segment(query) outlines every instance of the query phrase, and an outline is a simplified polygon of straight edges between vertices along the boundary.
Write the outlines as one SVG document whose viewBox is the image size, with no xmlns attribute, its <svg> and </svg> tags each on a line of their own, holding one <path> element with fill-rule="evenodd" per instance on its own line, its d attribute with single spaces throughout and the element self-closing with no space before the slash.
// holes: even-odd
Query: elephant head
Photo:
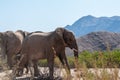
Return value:
<svg viewBox="0 0 120 80">
<path fill-rule="evenodd" d="M 57 28 L 56 31 L 59 35 L 59 37 L 60 35 L 63 40 L 65 44 L 65 47 L 67 47 L 71 48 L 74 52 L 75 59 L 76 58 L 78 58 L 78 48 L 74 34 L 70 31 L 67 30 L 63 28 Z"/>
</svg>

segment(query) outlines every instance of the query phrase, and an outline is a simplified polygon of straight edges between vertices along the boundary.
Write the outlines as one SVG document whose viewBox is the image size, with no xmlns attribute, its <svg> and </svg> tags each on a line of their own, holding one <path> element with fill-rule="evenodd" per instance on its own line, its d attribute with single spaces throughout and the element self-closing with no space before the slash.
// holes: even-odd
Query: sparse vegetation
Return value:
<svg viewBox="0 0 120 80">
<path fill-rule="evenodd" d="M 98 51 L 100 52 L 95 51 L 97 52 L 91 52 L 93 53 L 86 51 L 85 51 L 81 53 L 80 52 L 79 59 L 79 69 L 76 73 L 75 76 L 77 77 L 71 80 L 77 79 L 90 80 L 119 80 L 119 73 L 120 69 L 119 71 L 120 63 L 120 50 L 115 50 L 111 51 L 107 50 L 109 51 L 102 51 L 104 52 Z M 71 68 L 75 68 L 74 59 L 74 57 L 67 57 L 68 59 L 69 64 Z M 47 64 L 47 61 L 44 60 L 44 61 L 41 62 L 40 60 L 39 64 L 41 66 Z M 55 62 L 57 62 L 58 64 L 58 59 L 56 59 Z M 66 80 L 66 77 L 67 76 L 64 76 L 65 78 L 62 79 Z M 55 67 L 56 66 L 58 65 L 55 63 Z"/>
<path fill-rule="evenodd" d="M 119 75 L 118 75 L 120 71 L 119 69 L 120 65 L 120 50 L 115 50 L 111 51 L 106 51 L 100 52 L 102 51 L 96 52 L 91 52 L 93 53 L 86 51 L 85 51 L 79 54 L 79 68 L 78 72 L 76 69 L 75 75 L 76 77 L 74 79 L 70 78 L 73 80 L 78 80 L 76 79 L 81 80 L 81 79 L 86 80 L 119 80 Z M 63 75 L 63 80 L 64 80 L 68 79 L 65 74 L 67 74 L 62 70 L 64 68 L 59 64 L 61 64 L 58 58 L 55 58 L 55 67 L 60 68 L 61 68 L 61 70 L 60 70 L 56 73 L 55 74 L 59 75 L 62 71 Z M 68 58 L 67 56 L 69 64 L 71 68 L 75 68 L 74 57 L 70 56 Z M 47 67 L 47 60 L 40 60 L 39 62 L 39 66 L 43 67 Z M 47 71 L 45 71 L 46 73 L 47 75 Z"/>
<path fill-rule="evenodd" d="M 96 52 L 92 52 L 92 53 L 87 51 L 81 52 L 79 55 L 79 65 L 81 65 L 85 64 L 87 68 L 97 68 L 95 67 L 100 68 L 115 68 L 115 67 L 119 68 L 120 66 L 120 50 L 115 50 L 111 51 L 106 51 L 100 52 L 102 51 Z M 70 67 L 73 68 L 75 67 L 74 62 L 74 57 L 72 56 L 68 56 L 70 57 L 67 57 Z M 39 62 L 39 66 L 44 67 L 48 66 L 47 65 L 47 60 L 46 59 L 44 60 L 40 60 Z M 55 66 L 58 66 L 60 64 L 57 65 L 58 60 L 56 57 L 55 62 Z"/>
<path fill-rule="evenodd" d="M 86 51 L 81 53 L 79 56 L 79 63 L 81 64 L 85 63 L 88 68 L 96 68 L 94 67 L 101 68 L 115 68 L 115 67 L 119 68 L 120 66 L 120 50 L 112 50 L 114 51 L 109 51 L 99 52 L 95 52 L 91 53 Z"/>
</svg>

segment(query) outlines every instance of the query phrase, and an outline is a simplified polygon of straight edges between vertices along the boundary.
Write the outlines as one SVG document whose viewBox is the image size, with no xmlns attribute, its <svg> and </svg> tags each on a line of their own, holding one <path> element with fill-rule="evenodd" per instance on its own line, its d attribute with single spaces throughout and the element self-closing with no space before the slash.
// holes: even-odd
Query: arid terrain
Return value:
<svg viewBox="0 0 120 80">
<path fill-rule="evenodd" d="M 57 80 L 69 80 L 69 79 L 74 80 L 104 80 L 102 79 L 107 80 L 120 80 L 120 69 L 116 68 L 103 68 L 105 69 L 101 68 L 95 68 L 97 69 L 93 68 L 87 69 L 88 68 L 84 69 L 86 68 L 82 69 L 82 68 L 78 71 L 74 70 L 76 69 L 71 69 L 71 72 L 72 76 L 68 78 L 70 79 L 67 78 L 67 77 L 65 69 L 55 69 L 55 73 L 54 76 L 57 77 L 59 76 L 59 78 L 54 79 Z M 9 74 L 13 71 L 10 70 L 6 70 L 8 71 L 0 72 L 0 80 L 10 80 L 11 75 Z M 30 80 L 30 71 L 29 74 L 24 74 L 23 76 L 15 78 L 17 79 L 15 80 Z M 40 69 L 39 67 L 41 74 L 46 73 L 48 72 L 48 68 L 45 68 L 41 67 Z M 38 79 L 36 80 L 40 80 L 42 79 Z"/>
</svg>

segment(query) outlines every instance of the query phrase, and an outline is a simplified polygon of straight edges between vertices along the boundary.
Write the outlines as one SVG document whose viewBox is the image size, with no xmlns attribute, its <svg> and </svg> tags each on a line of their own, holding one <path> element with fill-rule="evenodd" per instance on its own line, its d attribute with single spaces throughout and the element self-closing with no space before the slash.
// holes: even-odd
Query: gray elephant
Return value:
<svg viewBox="0 0 120 80">
<path fill-rule="evenodd" d="M 30 33 L 23 31 L 19 30 L 15 32 L 10 31 L 2 32 L 0 34 L 0 41 L 1 39 L 0 43 L 1 41 L 0 45 L 0 49 L 1 47 L 0 52 L 2 59 L 5 59 L 5 56 L 7 56 L 7 61 L 8 65 L 10 68 L 10 70 L 13 66 L 15 62 L 14 63 L 14 58 L 13 58 L 15 55 L 16 54 L 21 50 L 21 46 L 24 38 L 26 37 L 24 36 L 26 36 Z"/>
<path fill-rule="evenodd" d="M 28 73 L 29 70 L 29 63 L 26 63 L 26 64 L 25 63 L 22 69 L 20 69 L 19 71 L 17 71 L 17 73 L 15 73 L 16 74 L 16 76 L 21 76 L 23 73 L 24 72 L 24 68 L 26 68 L 26 72 L 25 73 Z M 19 52 L 15 56 L 16 63 L 15 64 L 16 66 L 18 66 L 18 64 L 20 62 L 21 56 L 20 52 L 21 50 L 19 50 Z M 27 33 L 27 35 L 25 37 L 29 36 L 30 35 L 35 33 L 44 33 L 41 31 L 30 32 L 30 33 Z M 36 65 L 37 66 L 37 65 Z M 14 69 L 13 70 L 14 70 Z M 14 71 L 13 72 L 14 72 Z"/>
<path fill-rule="evenodd" d="M 19 70 L 23 69 L 24 65 L 28 64 L 27 63 L 31 64 L 32 62 L 34 69 L 34 76 L 39 76 L 39 71 L 37 65 L 38 60 L 41 59 L 47 59 L 49 68 L 50 75 L 50 79 L 53 79 L 53 75 L 54 69 L 53 70 L 54 62 L 54 57 L 55 55 L 58 56 L 61 62 L 64 66 L 66 65 L 69 72 L 70 74 L 70 69 L 68 64 L 65 52 L 65 47 L 67 47 L 71 48 L 74 52 L 75 59 L 79 58 L 78 57 L 78 49 L 75 38 L 72 32 L 69 31 L 63 28 L 57 28 L 55 31 L 46 33 L 35 33 L 31 34 L 25 38 L 25 40 L 23 42 L 22 48 L 20 53 L 22 54 L 20 55 L 24 55 L 23 56 L 20 62 L 19 67 L 17 70 Z"/>
</svg>

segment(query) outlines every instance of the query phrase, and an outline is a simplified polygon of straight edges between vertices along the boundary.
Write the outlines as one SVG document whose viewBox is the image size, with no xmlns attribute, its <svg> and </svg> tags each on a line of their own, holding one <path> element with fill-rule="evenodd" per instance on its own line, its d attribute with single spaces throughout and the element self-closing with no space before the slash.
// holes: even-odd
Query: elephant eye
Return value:
<svg viewBox="0 0 120 80">
<path fill-rule="evenodd" d="M 69 41 L 72 41 L 72 39 L 69 39 Z"/>
<path fill-rule="evenodd" d="M 70 42 L 73 42 L 73 40 L 71 39 L 67 40 Z"/>
</svg>

